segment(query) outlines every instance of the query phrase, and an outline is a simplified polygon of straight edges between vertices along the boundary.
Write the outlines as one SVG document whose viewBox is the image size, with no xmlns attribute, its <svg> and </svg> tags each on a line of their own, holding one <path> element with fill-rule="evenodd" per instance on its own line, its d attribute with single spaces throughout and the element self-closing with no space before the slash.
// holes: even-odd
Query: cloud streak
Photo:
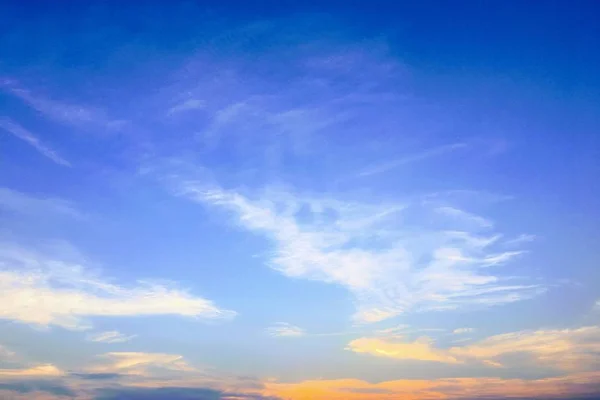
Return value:
<svg viewBox="0 0 600 400">
<path fill-rule="evenodd" d="M 17 123 L 6 117 L 0 117 L 0 128 L 30 145 L 41 154 L 55 163 L 62 166 L 71 167 L 71 163 L 63 158 L 54 150 L 42 143 L 40 139 Z"/>
<path fill-rule="evenodd" d="M 127 342 L 138 336 L 136 335 L 125 335 L 117 331 L 108 331 L 104 332 L 101 332 L 93 334 L 87 336 L 87 340 L 93 342 L 108 343 L 106 344 L 121 343 Z"/>
<path fill-rule="evenodd" d="M 467 143 L 452 143 L 454 144 L 445 145 L 437 147 L 413 154 L 402 157 L 395 160 L 371 166 L 358 174 L 359 177 L 367 177 L 378 174 L 381 174 L 410 163 L 421 161 L 439 156 L 467 147 Z"/>
</svg>

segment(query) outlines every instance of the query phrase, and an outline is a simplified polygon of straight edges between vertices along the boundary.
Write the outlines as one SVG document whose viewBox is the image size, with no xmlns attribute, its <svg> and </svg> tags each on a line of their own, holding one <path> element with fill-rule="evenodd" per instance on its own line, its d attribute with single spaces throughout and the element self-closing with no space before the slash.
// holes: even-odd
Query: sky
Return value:
<svg viewBox="0 0 600 400">
<path fill-rule="evenodd" d="M 600 399 L 600 143 L 600 7 L 597 1 L 368 1 L 138 2 L 0 1 L 0 398 L 12 400 L 191 400 L 361 400 Z"/>
</svg>

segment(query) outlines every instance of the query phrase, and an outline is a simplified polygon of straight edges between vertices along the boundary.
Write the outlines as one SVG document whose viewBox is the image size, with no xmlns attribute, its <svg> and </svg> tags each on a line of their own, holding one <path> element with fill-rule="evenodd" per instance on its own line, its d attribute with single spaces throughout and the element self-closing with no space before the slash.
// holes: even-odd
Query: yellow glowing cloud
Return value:
<svg viewBox="0 0 600 400">
<path fill-rule="evenodd" d="M 9 377 L 13 378 L 24 377 L 41 377 L 60 376 L 64 373 L 55 366 L 51 364 L 44 364 L 24 369 L 0 369 L 0 377 Z"/>
<path fill-rule="evenodd" d="M 436 361 L 446 363 L 460 363 L 474 360 L 482 362 L 488 365 L 498 367 L 502 366 L 501 356 L 513 353 L 527 353 L 536 363 L 566 370 L 586 370 L 595 362 L 596 356 L 600 351 L 600 327 L 593 326 L 574 329 L 554 330 L 524 331 L 493 336 L 480 341 L 471 345 L 446 349 L 435 348 L 431 339 L 424 337 L 420 338 L 413 342 L 403 342 L 401 337 L 379 338 L 360 338 L 349 343 L 348 349 L 354 352 L 406 360 Z"/>
<path fill-rule="evenodd" d="M 147 375 L 147 368 L 159 368 L 165 370 L 184 372 L 196 372 L 196 369 L 187 364 L 182 355 L 159 353 L 127 352 L 111 352 L 100 356 L 105 362 L 90 369 L 93 372 L 111 372 L 120 371 L 130 374 Z"/>
<path fill-rule="evenodd" d="M 432 340 L 426 337 L 422 337 L 413 342 L 400 342 L 398 338 L 392 340 L 383 338 L 360 338 L 349 343 L 348 349 L 354 352 L 371 354 L 377 356 L 391 357 L 391 358 L 442 362 L 449 363 L 458 363 L 457 359 L 453 357 L 443 350 L 437 350 L 432 347 Z"/>
</svg>

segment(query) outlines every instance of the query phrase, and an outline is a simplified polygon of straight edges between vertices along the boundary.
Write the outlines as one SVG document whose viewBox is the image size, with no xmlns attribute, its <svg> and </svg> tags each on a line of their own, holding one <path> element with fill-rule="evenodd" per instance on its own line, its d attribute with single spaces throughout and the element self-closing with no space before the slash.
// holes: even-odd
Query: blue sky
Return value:
<svg viewBox="0 0 600 400">
<path fill-rule="evenodd" d="M 600 172 L 599 100 L 597 3 L 591 1 L 418 3 L 363 2 L 182 2 L 27 2 L 0 2 L 0 395 L 16 399 L 156 399 L 447 399 L 554 396 L 564 386 L 564 398 L 598 395 L 600 339 L 600 273 L 598 268 Z"/>
</svg>

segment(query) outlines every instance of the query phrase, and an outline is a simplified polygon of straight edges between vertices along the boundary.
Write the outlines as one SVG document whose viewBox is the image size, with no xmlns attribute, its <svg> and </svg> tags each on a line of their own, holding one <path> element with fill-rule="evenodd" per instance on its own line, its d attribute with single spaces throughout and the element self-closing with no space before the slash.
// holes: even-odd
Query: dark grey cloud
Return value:
<svg viewBox="0 0 600 400">
<path fill-rule="evenodd" d="M 76 395 L 70 388 L 59 382 L 43 380 L 23 380 L 25 381 L 0 382 L 0 390 L 5 390 L 12 391 L 23 394 L 34 392 L 46 392 L 55 395 L 60 396 L 75 397 Z"/>
<path fill-rule="evenodd" d="M 235 399 L 254 400 L 282 400 L 275 397 L 267 397 L 255 394 L 235 393 L 222 392 L 217 390 L 205 388 L 170 387 L 158 388 L 144 388 L 120 387 L 118 388 L 105 388 L 97 390 L 95 400 L 162 400 L 166 399 L 173 400 L 231 400 Z"/>
<path fill-rule="evenodd" d="M 123 374 L 115 373 L 71 373 L 70 375 L 81 379 L 92 380 L 110 380 L 122 378 L 124 376 Z"/>
</svg>

